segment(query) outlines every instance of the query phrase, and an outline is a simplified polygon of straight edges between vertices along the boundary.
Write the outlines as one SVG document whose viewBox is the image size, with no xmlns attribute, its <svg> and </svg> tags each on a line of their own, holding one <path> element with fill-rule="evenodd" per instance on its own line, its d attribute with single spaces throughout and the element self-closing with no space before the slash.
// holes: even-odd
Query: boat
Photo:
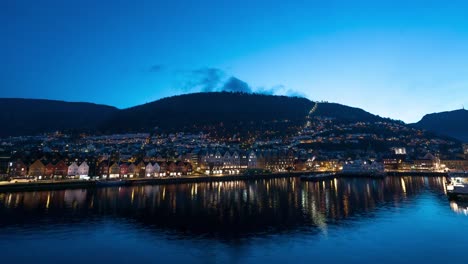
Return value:
<svg viewBox="0 0 468 264">
<path fill-rule="evenodd" d="M 355 161 L 351 161 L 344 164 L 340 175 L 344 176 L 359 177 L 369 177 L 382 178 L 386 176 L 386 171 L 385 173 L 383 164 L 376 162 L 372 162 L 357 160 Z"/>
<path fill-rule="evenodd" d="M 451 196 L 468 195 L 468 172 L 450 172 L 447 177 L 447 181 L 446 190 L 448 195 Z"/>
<path fill-rule="evenodd" d="M 336 173 L 319 173 L 321 174 L 304 175 L 300 176 L 300 179 L 304 181 L 316 181 L 330 179 L 334 178 L 336 175 Z"/>
<path fill-rule="evenodd" d="M 27 176 L 23 177 L 14 177 L 10 178 L 9 182 L 12 183 L 28 183 L 37 182 L 37 178 L 35 177 L 30 177 Z"/>
<path fill-rule="evenodd" d="M 112 180 L 97 180 L 96 182 L 96 186 L 101 187 L 119 186 L 123 186 L 127 184 L 127 181 L 120 179 L 116 179 Z"/>
</svg>

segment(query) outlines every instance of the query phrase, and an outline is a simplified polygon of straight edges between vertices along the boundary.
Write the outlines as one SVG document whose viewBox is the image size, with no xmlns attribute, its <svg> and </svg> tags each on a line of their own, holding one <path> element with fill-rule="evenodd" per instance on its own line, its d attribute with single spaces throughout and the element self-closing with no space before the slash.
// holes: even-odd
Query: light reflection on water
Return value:
<svg viewBox="0 0 468 264">
<path fill-rule="evenodd" d="M 287 256 L 297 258 L 312 254 L 315 259 L 331 259 L 353 262 L 353 258 L 345 255 L 347 251 L 358 250 L 368 261 L 378 257 L 373 253 L 361 250 L 365 246 L 383 254 L 391 249 L 381 248 L 377 242 L 385 243 L 394 250 L 403 250 L 397 244 L 414 246 L 412 241 L 425 241 L 427 246 L 448 247 L 448 243 L 453 240 L 468 244 L 468 237 L 450 233 L 456 230 L 468 231 L 466 212 L 468 205 L 458 201 L 449 201 L 444 194 L 444 179 L 436 177 L 388 177 L 382 180 L 362 178 L 336 179 L 318 182 L 302 182 L 296 178 L 285 178 L 281 179 L 124 187 L 53 191 L 0 193 L 0 247 L 12 249 L 3 257 L 19 258 L 18 244 L 29 250 L 36 248 L 35 254 L 29 256 L 49 261 L 51 256 L 37 249 L 47 244 L 60 248 L 63 241 L 102 256 L 107 261 L 124 262 L 119 252 L 132 248 L 140 253 L 134 260 L 150 260 L 157 254 L 177 253 L 181 255 L 167 260 L 188 261 L 198 261 L 192 257 L 215 257 L 214 262 L 225 261 L 264 261 L 279 262 Z M 89 257 L 67 259 L 68 262 L 89 261 Z M 97 250 L 103 244 L 109 245 L 105 254 Z M 74 252 L 67 247 L 62 254 L 65 258 Z M 440 244 L 433 240 L 427 243 L 428 237 L 440 239 Z M 6 241 L 16 241 L 14 246 Z M 409 260 L 413 253 L 407 252 Z M 331 249 L 341 250 L 338 254 Z M 384 262 L 393 259 L 389 256 Z"/>
</svg>

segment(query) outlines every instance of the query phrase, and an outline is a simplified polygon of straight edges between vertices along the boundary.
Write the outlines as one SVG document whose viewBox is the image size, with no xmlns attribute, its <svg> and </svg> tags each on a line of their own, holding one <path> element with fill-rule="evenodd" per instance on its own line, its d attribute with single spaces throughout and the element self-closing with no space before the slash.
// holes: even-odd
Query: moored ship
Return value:
<svg viewBox="0 0 468 264">
<path fill-rule="evenodd" d="M 341 175 L 346 176 L 353 176 L 374 177 L 385 177 L 386 175 L 383 164 L 377 162 L 373 162 L 357 160 L 355 161 L 350 161 L 343 165 L 343 169 L 342 170 Z"/>
<path fill-rule="evenodd" d="M 452 196 L 464 195 L 468 195 L 468 172 L 453 172 L 448 174 L 446 189 L 448 194 Z"/>
</svg>

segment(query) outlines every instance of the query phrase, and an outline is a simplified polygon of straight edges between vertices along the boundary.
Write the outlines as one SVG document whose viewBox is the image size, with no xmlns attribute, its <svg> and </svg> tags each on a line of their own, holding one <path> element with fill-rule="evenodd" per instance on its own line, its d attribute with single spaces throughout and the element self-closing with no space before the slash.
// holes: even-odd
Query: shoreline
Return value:
<svg viewBox="0 0 468 264">
<path fill-rule="evenodd" d="M 325 172 L 296 171 L 294 172 L 277 173 L 267 174 L 245 175 L 209 176 L 185 176 L 169 178 L 142 178 L 124 179 L 124 184 L 120 186 L 154 185 L 179 184 L 209 182 L 236 181 L 237 180 L 246 181 L 264 179 L 287 178 L 294 177 L 298 177 L 305 174 L 314 174 L 327 173 Z M 36 191 L 58 190 L 90 188 L 98 188 L 113 187 L 111 186 L 98 186 L 96 181 L 78 180 L 62 180 L 58 181 L 53 181 L 25 183 L 14 183 L 0 184 L 0 193 L 9 192 Z M 447 173 L 431 172 L 387 172 L 386 176 L 415 176 L 438 177 L 442 177 L 447 176 Z M 337 173 L 336 176 L 348 177 L 350 178 L 355 176 Z M 358 177 L 365 177 L 365 175 L 361 175 Z"/>
<path fill-rule="evenodd" d="M 242 180 L 249 180 L 281 178 L 297 177 L 305 173 L 303 172 L 291 172 L 287 173 L 262 174 L 250 175 L 238 175 L 216 176 L 185 176 L 166 178 L 143 178 L 121 179 L 125 182 L 121 186 L 153 185 L 180 184 L 190 183 L 211 182 L 231 181 Z M 98 186 L 97 181 L 79 180 L 60 180 L 58 181 L 54 181 L 40 182 L 42 181 L 27 183 L 14 183 L 0 184 L 0 193 L 7 192 L 37 191 L 52 190 L 78 189 L 85 188 L 97 188 L 114 187 L 112 186 Z"/>
</svg>

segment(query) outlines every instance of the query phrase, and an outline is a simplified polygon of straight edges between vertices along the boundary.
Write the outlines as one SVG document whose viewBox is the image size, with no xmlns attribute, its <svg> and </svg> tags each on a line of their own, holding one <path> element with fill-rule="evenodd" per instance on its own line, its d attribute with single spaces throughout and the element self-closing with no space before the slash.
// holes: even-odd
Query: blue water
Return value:
<svg viewBox="0 0 468 264">
<path fill-rule="evenodd" d="M 181 263 L 185 262 L 206 263 L 371 263 L 468 263 L 468 201 L 450 201 L 444 193 L 443 179 L 427 177 L 388 177 L 384 180 L 358 179 L 340 179 L 314 183 L 302 183 L 298 178 L 157 186 L 117 187 L 97 189 L 8 193 L 0 193 L 0 263 Z"/>
</svg>

